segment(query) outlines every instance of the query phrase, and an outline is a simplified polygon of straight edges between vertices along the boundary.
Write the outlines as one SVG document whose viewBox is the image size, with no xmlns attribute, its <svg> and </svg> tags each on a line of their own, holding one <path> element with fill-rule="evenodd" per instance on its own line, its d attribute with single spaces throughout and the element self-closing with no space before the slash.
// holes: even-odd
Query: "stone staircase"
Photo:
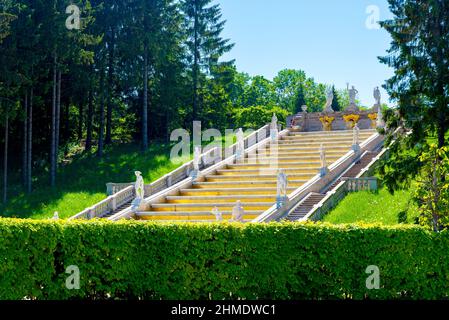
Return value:
<svg viewBox="0 0 449 320">
<path fill-rule="evenodd" d="M 134 200 L 130 200 L 117 207 L 118 208 L 114 210 L 99 217 L 102 218 L 108 218 L 114 215 L 131 206 L 133 201 Z"/>
<path fill-rule="evenodd" d="M 345 178 L 355 178 L 380 152 L 366 152 L 362 157 L 362 158 L 351 167 L 339 178 L 335 181 L 329 186 L 325 188 L 322 193 L 311 193 L 299 204 L 297 208 L 290 213 L 285 219 L 289 221 L 297 221 L 305 217 L 313 208 L 317 204 L 325 197 L 327 192 L 332 190 Z"/>
<path fill-rule="evenodd" d="M 142 220 L 188 222 L 215 222 L 215 216 L 211 214 L 212 207 L 218 207 L 225 220 L 229 220 L 236 201 L 240 200 L 245 211 L 244 221 L 251 221 L 267 210 L 276 202 L 277 182 L 277 170 L 283 168 L 288 177 L 288 193 L 294 191 L 319 173 L 320 165 L 319 149 L 321 144 L 325 146 L 328 165 L 340 158 L 350 150 L 353 139 L 353 133 L 351 129 L 346 131 L 316 132 L 307 132 L 303 133 L 291 132 L 276 143 L 247 156 L 243 161 L 231 164 L 199 179 L 189 188 L 179 190 L 178 194 L 166 196 L 162 201 L 151 204 L 147 211 L 136 213 L 136 218 Z M 364 141 L 376 132 L 374 130 L 360 130 L 360 141 Z M 315 195 L 311 195 L 310 201 L 315 201 Z"/>
</svg>

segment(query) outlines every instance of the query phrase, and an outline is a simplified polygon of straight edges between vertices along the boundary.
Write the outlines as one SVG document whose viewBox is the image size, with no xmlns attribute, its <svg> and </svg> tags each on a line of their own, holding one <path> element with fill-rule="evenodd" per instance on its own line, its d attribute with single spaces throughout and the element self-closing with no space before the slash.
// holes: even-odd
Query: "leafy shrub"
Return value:
<svg viewBox="0 0 449 320">
<path fill-rule="evenodd" d="M 128 221 L 113 223 L 100 221 L 84 222 L 43 221 L 0 219 L 0 299 L 239 299 L 338 299 L 342 298 L 365 299 L 403 298 L 408 299 L 432 299 L 447 298 L 449 291 L 449 231 L 434 233 L 417 226 L 382 227 L 378 226 L 333 226 L 325 224 L 248 224 L 244 225 L 226 224 L 159 224 Z M 65 271 L 69 265 L 76 265 L 80 271 L 80 290 L 68 290 L 64 284 L 68 276 Z M 367 266 L 376 265 L 380 270 L 380 290 L 366 289 Z"/>
<path fill-rule="evenodd" d="M 285 128 L 286 119 L 290 114 L 288 111 L 278 107 L 251 106 L 251 107 L 236 109 L 234 112 L 235 121 L 238 127 L 254 129 L 257 129 L 272 121 L 271 120 L 274 112 L 278 118 L 278 122 L 282 124 Z"/>
</svg>

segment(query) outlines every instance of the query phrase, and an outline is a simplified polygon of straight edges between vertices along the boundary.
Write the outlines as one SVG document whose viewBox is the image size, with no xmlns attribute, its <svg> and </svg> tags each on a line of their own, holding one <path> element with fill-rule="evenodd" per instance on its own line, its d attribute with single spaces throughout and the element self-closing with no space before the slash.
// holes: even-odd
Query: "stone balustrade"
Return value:
<svg viewBox="0 0 449 320">
<path fill-rule="evenodd" d="M 112 212 L 121 206 L 131 201 L 135 196 L 134 183 L 107 183 L 107 198 L 96 204 L 71 217 L 70 219 L 90 219 L 103 216 Z M 189 179 L 191 173 L 194 169 L 193 160 L 184 164 L 173 171 L 150 184 L 145 184 L 145 197 L 149 197 L 173 186 L 184 180 Z M 200 170 L 204 170 L 221 162 L 223 157 L 226 158 L 235 155 L 237 148 L 237 143 L 222 149 L 218 147 L 212 148 L 207 151 L 200 156 Z M 267 124 L 258 130 L 250 134 L 244 139 L 245 149 L 253 147 L 270 135 L 270 126 Z"/>
<path fill-rule="evenodd" d="M 287 117 L 287 127 L 293 129 L 291 130 L 301 132 L 320 131 L 332 131 L 352 129 L 356 122 L 360 130 L 361 129 L 373 129 L 377 127 L 378 108 L 376 106 L 368 110 L 347 110 L 339 112 L 319 112 L 307 113 L 306 111 Z"/>
<path fill-rule="evenodd" d="M 350 165 L 358 160 L 365 151 L 370 151 L 378 148 L 383 142 L 385 138 L 378 133 L 376 133 L 360 145 L 360 152 L 357 153 L 352 150 L 335 162 L 329 167 L 329 171 L 326 176 L 322 177 L 318 174 L 306 183 L 288 195 L 287 203 L 280 210 L 275 204 L 252 222 L 267 222 L 278 221 L 282 219 L 308 194 L 312 192 L 320 192 L 324 187 L 328 185 L 344 172 Z"/>
</svg>

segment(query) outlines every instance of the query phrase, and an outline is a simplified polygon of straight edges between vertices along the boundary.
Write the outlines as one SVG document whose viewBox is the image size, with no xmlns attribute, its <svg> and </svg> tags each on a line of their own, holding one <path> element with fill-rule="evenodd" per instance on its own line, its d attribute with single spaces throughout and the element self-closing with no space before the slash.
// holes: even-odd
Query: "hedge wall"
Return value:
<svg viewBox="0 0 449 320">
<path fill-rule="evenodd" d="M 434 234 L 417 227 L 335 226 L 323 224 L 248 224 L 243 226 L 230 224 L 198 225 L 164 225 L 131 221 L 115 223 L 103 222 L 64 222 L 0 219 L 0 299 L 7 299 L 118 299 L 313 299 L 368 298 L 383 299 L 390 298 L 425 299 L 446 298 L 449 292 L 449 232 Z M 77 265 L 80 271 L 80 290 L 68 290 L 65 285 L 67 275 L 64 270 L 71 265 Z M 370 264 L 380 268 L 380 290 L 367 290 L 365 283 L 368 275 L 364 272 Z"/>
</svg>

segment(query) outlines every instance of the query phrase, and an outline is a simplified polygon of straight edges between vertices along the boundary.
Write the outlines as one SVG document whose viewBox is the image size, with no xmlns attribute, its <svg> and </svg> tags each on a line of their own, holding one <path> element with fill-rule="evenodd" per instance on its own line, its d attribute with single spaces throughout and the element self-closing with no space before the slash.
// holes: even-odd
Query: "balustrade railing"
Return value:
<svg viewBox="0 0 449 320">
<path fill-rule="evenodd" d="M 360 151 L 357 153 L 352 150 L 343 156 L 331 165 L 330 164 L 328 174 L 322 177 L 318 174 L 303 185 L 288 195 L 288 199 L 286 203 L 283 207 L 279 208 L 275 205 L 274 205 L 257 218 L 252 221 L 255 222 L 268 222 L 281 220 L 284 217 L 306 196 L 311 192 L 320 192 L 323 188 L 334 180 L 352 164 L 357 160 L 364 151 L 368 151 L 376 149 L 383 142 L 384 138 L 379 133 L 375 133 L 361 144 L 360 145 Z"/>
<path fill-rule="evenodd" d="M 96 204 L 71 217 L 70 219 L 91 219 L 97 217 L 101 217 L 112 212 L 133 199 L 135 194 L 133 183 L 107 183 L 107 198 Z M 156 194 L 184 180 L 189 178 L 191 173 L 194 169 L 193 159 L 183 165 L 150 184 L 145 184 L 145 198 Z M 200 170 L 204 170 L 218 163 L 224 158 L 235 155 L 237 148 L 237 142 L 229 147 L 225 148 L 215 147 L 208 150 L 200 156 Z M 244 140 L 246 150 L 269 136 L 269 126 L 268 124 L 250 134 Z"/>
<path fill-rule="evenodd" d="M 112 212 L 121 206 L 132 200 L 134 198 L 135 194 L 134 186 L 129 186 L 114 194 L 86 209 L 76 215 L 71 217 L 69 220 L 76 219 L 91 219 L 97 217 L 101 217 Z"/>
</svg>

